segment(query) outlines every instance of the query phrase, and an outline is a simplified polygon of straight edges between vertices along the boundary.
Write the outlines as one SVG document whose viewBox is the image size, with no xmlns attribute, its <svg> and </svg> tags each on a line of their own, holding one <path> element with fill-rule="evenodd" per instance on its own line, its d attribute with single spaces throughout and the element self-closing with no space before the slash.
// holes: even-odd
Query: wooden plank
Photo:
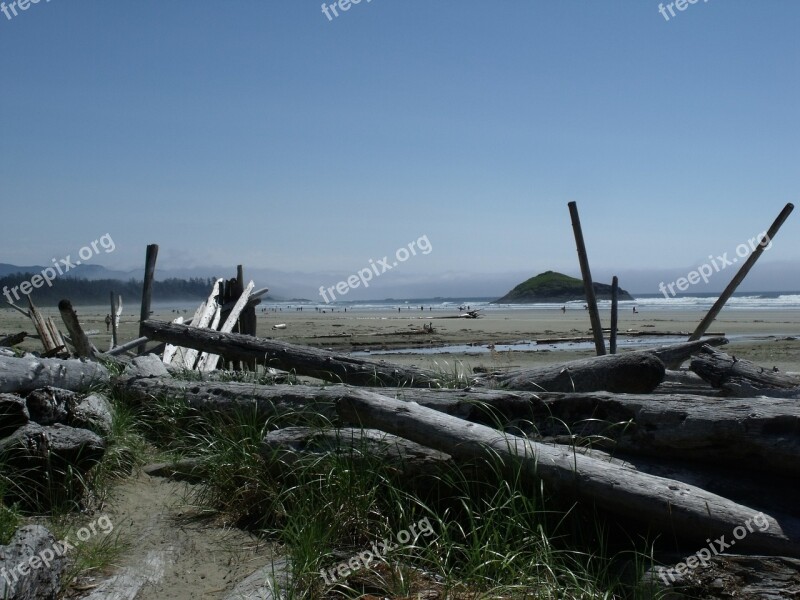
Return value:
<svg viewBox="0 0 800 600">
<path fill-rule="evenodd" d="M 601 356 L 606 354 L 600 318 L 587 254 L 576 202 L 573 201 L 568 203 L 577 249 L 578 257 L 583 279 L 585 292 L 597 355 Z"/>
<path fill-rule="evenodd" d="M 167 365 L 170 364 L 179 348 L 179 347 L 167 343 L 162 357 L 162 362 Z M 184 316 L 179 316 L 171 322 L 177 324 L 183 324 L 184 320 Z"/>
<path fill-rule="evenodd" d="M 143 282 L 142 297 L 140 316 L 140 326 L 139 335 L 144 336 L 141 327 L 141 323 L 150 318 L 153 284 L 157 257 L 159 248 L 157 244 L 151 244 L 147 246 L 145 269 Z M 138 354 L 144 354 L 146 350 L 146 344 L 141 344 L 138 349 Z"/>
<path fill-rule="evenodd" d="M 79 322 L 77 314 L 69 300 L 64 299 L 59 302 L 58 308 L 70 336 L 77 355 L 83 358 L 88 358 L 94 356 L 94 350 Z"/>
<path fill-rule="evenodd" d="M 218 323 L 219 318 L 220 294 L 220 288 L 224 279 L 218 278 L 212 287 L 212 290 L 198 319 L 193 318 L 192 326 L 199 328 L 208 328 L 216 317 Z M 183 363 L 173 363 L 177 366 L 182 366 L 184 369 L 193 370 L 197 362 L 199 351 L 193 348 L 183 348 Z M 211 329 L 215 329 L 217 325 L 213 325 Z"/>
</svg>

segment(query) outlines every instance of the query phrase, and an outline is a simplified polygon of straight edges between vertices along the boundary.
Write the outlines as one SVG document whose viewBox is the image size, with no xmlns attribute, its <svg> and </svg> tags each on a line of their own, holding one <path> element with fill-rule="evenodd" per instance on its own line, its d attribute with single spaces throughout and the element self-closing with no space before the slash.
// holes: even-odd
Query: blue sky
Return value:
<svg viewBox="0 0 800 600">
<path fill-rule="evenodd" d="M 314 276 L 348 274 L 426 234 L 434 250 L 402 264 L 402 281 L 441 281 L 444 296 L 449 282 L 531 275 L 549 269 L 577 273 L 577 261 L 566 202 L 578 201 L 595 279 L 628 272 L 635 290 L 658 292 L 634 277 L 654 270 L 674 270 L 677 275 L 765 230 L 787 202 L 797 202 L 800 185 L 800 35 L 800 3 L 787 1 L 701 0 L 666 21 L 652 0 L 487 2 L 471 1 L 365 0 L 329 21 L 317 0 L 118 2 L 42 0 L 9 20 L 0 12 L 1 87 L 0 180 L 2 234 L 0 263 L 47 264 L 108 233 L 115 241 L 115 252 L 97 257 L 96 262 L 112 268 L 140 267 L 147 242 L 160 244 L 160 269 L 246 266 Z M 761 288 L 800 290 L 800 213 L 792 216 L 753 273 L 762 268 Z"/>
</svg>

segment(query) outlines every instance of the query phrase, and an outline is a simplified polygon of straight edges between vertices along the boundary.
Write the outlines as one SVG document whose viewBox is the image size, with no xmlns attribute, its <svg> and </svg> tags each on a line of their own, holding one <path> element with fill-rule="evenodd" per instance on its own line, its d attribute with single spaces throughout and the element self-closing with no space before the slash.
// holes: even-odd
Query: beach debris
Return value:
<svg viewBox="0 0 800 600">
<path fill-rule="evenodd" d="M 84 361 L 76 359 L 63 360 L 59 359 L 28 357 L 12 357 L 0 356 L 0 393 L 8 392 L 13 393 L 26 393 L 47 386 L 75 391 L 82 391 L 93 385 L 109 384 L 110 378 L 107 369 L 97 362 Z"/>
<path fill-rule="evenodd" d="M 44 349 L 44 354 L 46 357 L 57 356 L 68 357 L 68 353 L 65 340 L 50 316 L 45 318 L 38 309 L 33 302 L 30 295 L 26 295 L 29 308 L 25 310 L 11 302 L 7 302 L 8 305 L 30 319 L 32 322 Z"/>
<path fill-rule="evenodd" d="M 566 363 L 513 371 L 497 372 L 477 378 L 474 383 L 483 385 L 490 384 L 506 389 L 535 391 L 572 392 L 586 392 L 603 390 L 614 392 L 637 393 L 648 393 L 655 389 L 663 380 L 665 369 L 663 364 L 654 354 L 633 352 L 620 355 L 611 355 L 575 360 Z"/>
<path fill-rule="evenodd" d="M 738 358 L 704 345 L 693 358 L 690 366 L 691 370 L 714 387 L 736 395 L 750 397 L 764 395 L 769 396 L 776 392 L 791 392 L 800 394 L 800 378 L 771 369 L 762 368 L 748 360 Z"/>
<path fill-rule="evenodd" d="M 0 338 L 0 347 L 11 347 L 16 345 L 22 343 L 27 336 L 28 336 L 27 332 L 23 331 L 15 334 L 13 334 Z"/>
<path fill-rule="evenodd" d="M 234 360 L 253 361 L 287 371 L 324 380 L 365 386 L 374 385 L 407 385 L 415 387 L 438 387 L 441 383 L 441 375 L 427 370 L 355 358 L 348 355 L 284 342 L 240 334 L 221 332 L 152 320 L 142 323 L 142 329 L 148 338 L 225 356 Z"/>
<path fill-rule="evenodd" d="M 71 342 L 78 357 L 83 358 L 91 358 L 97 353 L 97 349 L 90 343 L 78 320 L 77 314 L 69 300 L 64 299 L 59 302 L 58 308 L 67 329 L 69 333 Z"/>
<path fill-rule="evenodd" d="M 272 329 L 286 329 L 286 324 L 274 324 L 272 327 Z M 339 335 L 341 335 L 340 333 Z"/>
</svg>

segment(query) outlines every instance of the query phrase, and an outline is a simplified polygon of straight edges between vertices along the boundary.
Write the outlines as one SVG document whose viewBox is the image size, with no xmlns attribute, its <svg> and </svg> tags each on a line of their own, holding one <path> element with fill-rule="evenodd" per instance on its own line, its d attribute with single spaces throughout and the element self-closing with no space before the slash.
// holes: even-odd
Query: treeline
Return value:
<svg viewBox="0 0 800 600">
<path fill-rule="evenodd" d="M 141 299 L 142 289 L 142 281 L 133 279 L 126 281 L 111 279 L 103 279 L 91 280 L 80 278 L 59 277 L 53 280 L 49 286 L 40 278 L 34 279 L 34 273 L 18 273 L 0 277 L 0 307 L 4 306 L 6 301 L 10 299 L 16 304 L 25 306 L 26 302 L 23 291 L 27 291 L 28 285 L 24 286 L 21 292 L 20 287 L 23 282 L 39 284 L 39 288 L 32 288 L 31 297 L 38 306 L 56 306 L 61 299 L 68 299 L 75 305 L 105 305 L 109 303 L 111 291 L 122 296 L 125 303 L 137 302 Z M 210 278 L 194 278 L 186 279 L 173 278 L 154 282 L 153 295 L 153 302 L 185 300 L 199 300 L 207 298 L 215 281 Z"/>
</svg>

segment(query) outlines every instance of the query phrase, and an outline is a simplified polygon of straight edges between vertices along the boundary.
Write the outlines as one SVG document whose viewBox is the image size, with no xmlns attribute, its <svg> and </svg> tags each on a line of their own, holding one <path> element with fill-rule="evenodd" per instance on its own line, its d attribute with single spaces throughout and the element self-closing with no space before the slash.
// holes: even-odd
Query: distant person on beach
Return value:
<svg viewBox="0 0 800 600">
<path fill-rule="evenodd" d="M 111 318 L 110 314 L 107 314 L 105 318 L 105 325 L 106 323 L 107 333 L 109 330 L 109 328 L 111 324 Z"/>
<path fill-rule="evenodd" d="M 566 309 L 565 305 L 561 307 L 561 310 L 562 314 L 565 313 Z"/>
<path fill-rule="evenodd" d="M 638 312 L 636 306 L 633 306 L 633 312 L 634 314 L 638 314 Z"/>
</svg>

